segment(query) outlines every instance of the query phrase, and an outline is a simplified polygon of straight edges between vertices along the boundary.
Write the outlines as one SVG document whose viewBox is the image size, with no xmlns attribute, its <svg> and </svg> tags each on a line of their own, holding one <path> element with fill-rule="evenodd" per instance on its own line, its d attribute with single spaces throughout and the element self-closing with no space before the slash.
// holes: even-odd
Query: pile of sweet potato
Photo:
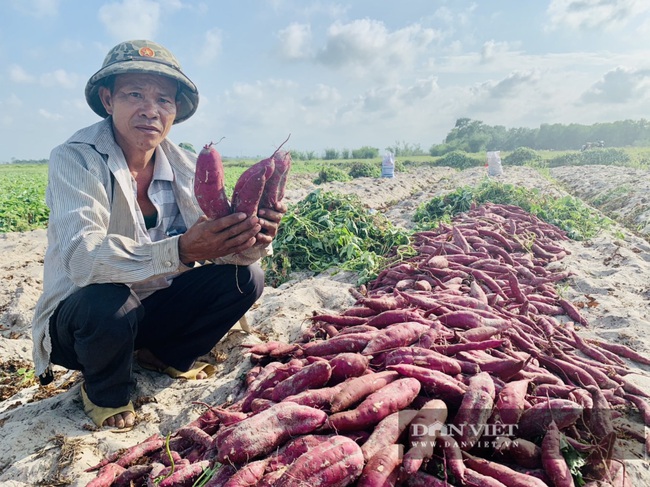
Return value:
<svg viewBox="0 0 650 487">
<path fill-rule="evenodd" d="M 159 485 L 193 485 L 202 473 L 211 472 L 205 486 L 507 486 L 574 486 L 574 473 L 593 485 L 625 485 L 625 471 L 614 452 L 619 434 L 645 442 L 644 434 L 616 425 L 616 417 L 631 408 L 640 412 L 646 425 L 650 425 L 649 395 L 626 378 L 632 362 L 650 365 L 648 358 L 623 345 L 583 339 L 576 330 L 589 325 L 577 308 L 556 293 L 556 284 L 571 275 L 557 264 L 568 254 L 559 243 L 567 238 L 561 231 L 514 206 L 486 204 L 457 217 L 451 224 L 413 235 L 417 256 L 385 269 L 367 288 L 351 289 L 358 302 L 340 314 L 314 315 L 301 341 L 294 343 L 270 342 L 249 347 L 247 352 L 255 365 L 246 376 L 247 389 L 242 398 L 224 408 L 211 407 L 194 422 L 176 432 L 164 449 L 158 436 L 96 466 L 109 482 L 96 485 L 152 485 L 155 478 L 165 478 Z M 572 472 L 564 456 L 568 450 L 581 456 L 584 464 Z M 171 458 L 174 462 L 177 481 L 169 475 Z"/>
<path fill-rule="evenodd" d="M 248 215 L 257 215 L 258 208 L 266 208 L 275 209 L 275 205 L 283 199 L 287 179 L 291 166 L 291 156 L 290 152 L 277 149 L 270 157 L 263 159 L 246 169 L 237 180 L 230 199 L 228 198 L 225 184 L 224 171 L 221 156 L 212 143 L 205 145 L 198 155 L 195 169 L 194 188 L 195 196 L 200 207 L 209 218 L 214 219 L 220 218 L 236 212 L 242 212 Z"/>
</svg>

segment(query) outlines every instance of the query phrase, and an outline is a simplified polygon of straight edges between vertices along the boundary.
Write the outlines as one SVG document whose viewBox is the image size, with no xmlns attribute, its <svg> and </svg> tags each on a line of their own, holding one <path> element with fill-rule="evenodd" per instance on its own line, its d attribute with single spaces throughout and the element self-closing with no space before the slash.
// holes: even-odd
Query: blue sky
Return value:
<svg viewBox="0 0 650 487">
<path fill-rule="evenodd" d="M 442 0 L 352 0 L 348 1 L 274 0 L 201 1 L 187 0 L 3 0 L 0 18 L 0 161 L 47 158 L 52 148 L 66 140 L 74 131 L 99 120 L 86 104 L 83 93 L 86 80 L 98 70 L 107 51 L 122 40 L 145 38 L 164 44 L 178 57 L 187 75 L 198 85 L 201 98 L 199 109 L 191 119 L 174 127 L 169 137 L 176 142 L 191 142 L 195 147 L 225 137 L 218 147 L 224 156 L 267 156 L 291 133 L 286 148 L 322 154 L 325 149 L 385 148 L 398 143 L 427 148 L 442 141 L 459 117 L 468 117 L 492 125 L 533 128 L 546 123 L 593 123 L 646 118 L 650 116 L 650 3 L 646 0 L 492 0 L 488 1 Z"/>
</svg>

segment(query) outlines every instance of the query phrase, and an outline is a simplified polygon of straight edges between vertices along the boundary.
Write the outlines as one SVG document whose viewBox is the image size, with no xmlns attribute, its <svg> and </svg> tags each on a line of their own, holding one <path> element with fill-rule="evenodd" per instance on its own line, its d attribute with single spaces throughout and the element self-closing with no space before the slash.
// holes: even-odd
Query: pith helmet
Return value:
<svg viewBox="0 0 650 487">
<path fill-rule="evenodd" d="M 103 79 L 109 76 L 128 73 L 141 73 L 162 75 L 177 81 L 179 85 L 179 91 L 177 95 L 177 112 L 174 123 L 179 123 L 189 118 L 197 110 L 199 98 L 197 87 L 182 71 L 180 64 L 173 54 L 167 49 L 161 45 L 148 40 L 132 40 L 123 42 L 112 48 L 105 58 L 101 68 L 89 80 L 85 89 L 86 100 L 95 113 L 106 119 L 108 115 L 99 97 L 99 90 Z"/>
</svg>

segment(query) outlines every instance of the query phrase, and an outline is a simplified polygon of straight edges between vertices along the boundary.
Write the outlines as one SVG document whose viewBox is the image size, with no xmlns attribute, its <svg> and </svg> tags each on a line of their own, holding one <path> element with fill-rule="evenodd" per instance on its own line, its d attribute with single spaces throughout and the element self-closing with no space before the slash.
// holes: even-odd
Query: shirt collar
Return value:
<svg viewBox="0 0 650 487">
<path fill-rule="evenodd" d="M 174 176 L 173 171 L 170 163 L 166 155 L 160 146 L 157 146 L 155 154 L 155 159 L 153 179 L 159 180 L 174 181 Z"/>
</svg>

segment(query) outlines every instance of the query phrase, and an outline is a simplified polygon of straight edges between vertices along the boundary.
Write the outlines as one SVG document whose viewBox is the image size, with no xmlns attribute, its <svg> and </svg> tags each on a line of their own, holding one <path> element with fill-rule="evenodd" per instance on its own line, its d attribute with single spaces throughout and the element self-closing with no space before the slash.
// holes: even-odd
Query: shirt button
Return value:
<svg viewBox="0 0 650 487">
<path fill-rule="evenodd" d="M 172 262 L 170 261 L 166 261 L 165 260 L 164 265 L 169 268 L 170 267 L 172 267 Z"/>
</svg>

